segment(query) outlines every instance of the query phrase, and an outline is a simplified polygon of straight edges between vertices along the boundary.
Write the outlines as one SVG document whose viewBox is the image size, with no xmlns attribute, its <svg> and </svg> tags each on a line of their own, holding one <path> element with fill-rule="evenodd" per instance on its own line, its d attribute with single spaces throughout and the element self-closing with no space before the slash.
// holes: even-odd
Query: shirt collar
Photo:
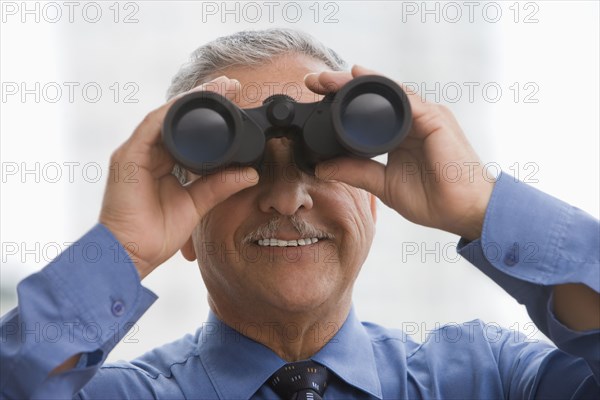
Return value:
<svg viewBox="0 0 600 400">
<path fill-rule="evenodd" d="M 346 320 L 335 336 L 315 355 L 311 359 L 327 367 L 347 383 L 360 389 L 382 400 L 382 391 L 378 374 L 371 340 L 362 324 L 357 318 L 352 307 Z"/>
<path fill-rule="evenodd" d="M 220 398 L 227 399 L 232 398 L 249 399 L 267 380 L 273 374 L 287 363 L 267 347 L 243 335 L 244 329 L 235 330 L 219 320 L 213 312 L 209 311 L 208 320 L 203 326 L 198 339 L 199 353 L 201 361 Z M 381 399 L 382 393 L 371 342 L 364 327 L 356 317 L 352 307 L 345 322 L 335 336 L 316 354 L 311 359 L 325 366 L 347 383 Z M 248 326 L 246 331 L 263 329 L 264 334 L 271 333 L 267 326 Z"/>
</svg>

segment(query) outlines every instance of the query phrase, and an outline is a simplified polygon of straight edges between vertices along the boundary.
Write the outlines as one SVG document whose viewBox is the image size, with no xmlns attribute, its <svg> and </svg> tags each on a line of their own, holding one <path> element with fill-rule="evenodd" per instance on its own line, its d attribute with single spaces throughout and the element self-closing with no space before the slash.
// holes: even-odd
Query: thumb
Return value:
<svg viewBox="0 0 600 400">
<path fill-rule="evenodd" d="M 258 183 L 259 179 L 257 171 L 253 168 L 248 167 L 244 168 L 230 168 L 208 175 L 204 175 L 185 187 L 193 201 L 199 216 L 202 217 L 217 204 L 225 200 L 232 195 L 244 189 L 251 187 Z"/>
<path fill-rule="evenodd" d="M 331 182 L 342 182 L 358 188 L 366 190 L 383 200 L 385 180 L 385 166 L 377 161 L 369 159 L 344 157 L 330 160 L 320 163 L 316 166 L 315 175 L 320 179 Z"/>
</svg>

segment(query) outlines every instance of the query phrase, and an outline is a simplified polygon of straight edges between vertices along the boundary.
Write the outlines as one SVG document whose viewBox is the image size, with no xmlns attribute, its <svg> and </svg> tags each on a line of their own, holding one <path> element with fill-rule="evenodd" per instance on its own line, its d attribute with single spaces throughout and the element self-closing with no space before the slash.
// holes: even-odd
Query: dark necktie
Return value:
<svg viewBox="0 0 600 400">
<path fill-rule="evenodd" d="M 324 392 L 327 386 L 327 382 L 329 375 L 327 369 L 321 365 L 309 360 L 297 362 L 287 364 L 274 373 L 269 380 L 269 384 L 278 395 L 284 400 L 321 400 Z"/>
</svg>

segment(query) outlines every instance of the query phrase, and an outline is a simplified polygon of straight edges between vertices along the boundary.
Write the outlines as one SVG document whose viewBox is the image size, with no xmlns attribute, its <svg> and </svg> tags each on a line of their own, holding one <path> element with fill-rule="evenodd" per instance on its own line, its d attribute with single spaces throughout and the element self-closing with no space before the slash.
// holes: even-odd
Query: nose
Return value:
<svg viewBox="0 0 600 400">
<path fill-rule="evenodd" d="M 270 214 L 277 213 L 281 215 L 291 216 L 302 210 L 310 210 L 313 206 L 313 200 L 311 194 L 311 188 L 310 177 L 301 172 L 291 159 L 291 145 L 285 138 L 280 139 L 272 139 L 267 144 L 265 161 L 263 165 L 263 176 L 261 176 L 261 190 L 258 198 L 259 208 L 262 212 Z"/>
</svg>

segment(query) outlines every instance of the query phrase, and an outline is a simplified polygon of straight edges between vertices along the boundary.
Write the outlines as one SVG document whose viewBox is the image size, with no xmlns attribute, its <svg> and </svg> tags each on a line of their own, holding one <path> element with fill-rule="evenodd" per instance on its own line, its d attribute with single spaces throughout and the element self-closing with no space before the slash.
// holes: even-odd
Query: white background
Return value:
<svg viewBox="0 0 600 400">
<path fill-rule="evenodd" d="M 306 30 L 336 50 L 351 64 L 358 63 L 380 71 L 401 82 L 414 82 L 431 91 L 439 84 L 439 101 L 450 106 L 482 159 L 598 217 L 599 159 L 599 7 L 597 1 L 475 2 L 471 9 L 462 2 L 316 2 L 276 3 L 270 16 L 267 3 L 227 3 L 230 14 L 223 14 L 222 2 L 112 2 L 77 2 L 71 16 L 65 3 L 26 2 L 31 14 L 24 13 L 22 2 L 3 2 L 1 36 L 1 159 L 2 163 L 0 300 L 2 314 L 16 305 L 16 284 L 24 277 L 42 268 L 66 242 L 75 241 L 97 222 L 111 152 L 125 140 L 147 112 L 161 104 L 171 78 L 193 49 L 208 41 L 239 30 L 286 26 Z M 419 341 L 438 324 L 455 323 L 478 318 L 538 337 L 523 308 L 476 269 L 455 256 L 456 236 L 414 225 L 380 204 L 376 241 L 355 287 L 355 306 L 361 319 L 412 331 Z M 124 342 L 118 345 L 109 359 L 129 358 L 195 330 L 207 316 L 206 292 L 196 266 L 177 254 L 143 282 L 160 297 Z M 40 82 L 39 103 L 33 95 L 10 94 L 13 87 L 34 89 Z M 407 255 L 407 243 L 439 251 Z M 84 95 L 81 88 L 90 83 L 103 89 L 96 103 L 93 87 Z M 66 82 L 77 83 L 71 103 Z M 62 87 L 62 97 L 53 103 L 55 86 Z M 23 168 L 34 169 L 37 161 L 40 172 L 22 175 Z M 499 99 L 492 89 L 482 94 L 483 86 L 502 89 Z M 477 85 L 471 100 L 465 82 Z M 455 86 L 463 88 L 462 96 L 456 100 Z M 137 103 L 124 102 L 127 93 Z M 74 165 L 72 180 L 67 165 Z M 435 92 L 425 96 L 435 102 Z M 63 175 L 54 184 L 57 170 Z M 118 86 L 120 98 L 114 98 Z"/>
</svg>

